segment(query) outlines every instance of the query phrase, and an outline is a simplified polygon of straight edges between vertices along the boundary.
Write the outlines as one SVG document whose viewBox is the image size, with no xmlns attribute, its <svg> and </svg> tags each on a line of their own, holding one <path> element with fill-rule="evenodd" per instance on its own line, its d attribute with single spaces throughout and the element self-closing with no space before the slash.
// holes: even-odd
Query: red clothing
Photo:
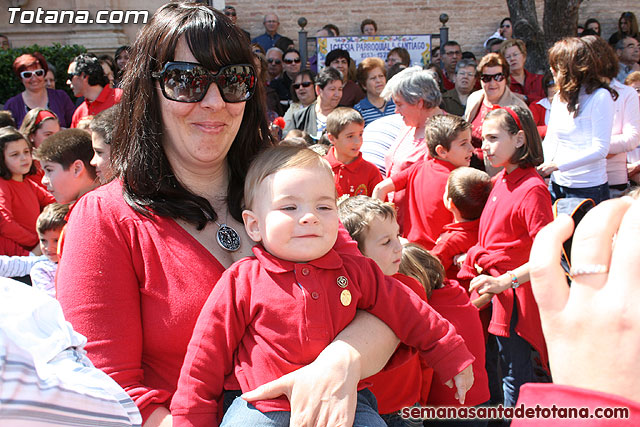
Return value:
<svg viewBox="0 0 640 427">
<path fill-rule="evenodd" d="M 540 384 L 531 383 L 521 386 L 516 407 L 522 404 L 529 408 L 534 408 L 538 405 L 544 408 L 551 408 L 555 406 L 559 408 L 589 408 L 589 414 L 595 414 L 596 408 L 629 408 L 629 419 L 613 418 L 590 418 L 586 420 L 551 418 L 513 419 L 512 426 L 565 426 L 570 427 L 578 425 L 593 427 L 605 427 L 636 426 L 640 425 L 640 403 L 617 395 L 569 386 L 554 384 Z"/>
<path fill-rule="evenodd" d="M 524 86 L 519 83 L 511 76 L 509 89 L 513 92 L 525 95 L 525 101 L 528 106 L 535 103 L 541 99 L 546 97 L 543 87 L 543 75 L 531 73 L 524 69 L 525 81 L 524 79 Z"/>
<path fill-rule="evenodd" d="M 452 81 L 448 79 L 446 71 L 443 70 L 442 75 L 442 81 L 444 90 L 447 91 L 455 88 L 455 83 Z"/>
<path fill-rule="evenodd" d="M 32 249 L 37 245 L 39 240 L 36 230 L 36 221 L 43 208 L 47 205 L 56 201 L 52 195 L 29 179 L 25 179 L 21 182 L 10 179 L 0 179 L 0 239 L 7 239 L 0 245 L 5 251 L 14 253 L 2 253 L 2 255 L 24 255 L 12 242 L 28 251 Z"/>
<path fill-rule="evenodd" d="M 86 194 L 77 201 L 72 210 L 65 231 L 64 255 L 59 263 L 56 280 L 57 294 L 66 318 L 77 331 L 88 338 L 86 349 L 94 365 L 111 375 L 130 395 L 140 410 L 144 421 L 159 406 L 168 407 L 176 388 L 180 371 L 199 312 L 214 286 L 224 271 L 224 267 L 196 240 L 171 218 L 153 215 L 149 218 L 135 212 L 123 199 L 121 181 L 115 180 Z M 335 248 L 341 254 L 359 254 L 356 244 L 342 227 Z M 234 378 L 227 378 L 228 389 L 240 388 Z M 390 277 L 388 283 L 396 283 Z"/>
<path fill-rule="evenodd" d="M 353 320 L 357 309 L 367 310 L 386 323 L 404 343 L 419 350 L 422 357 L 431 365 L 441 378 L 450 379 L 475 360 L 450 323 L 445 321 L 413 292 L 404 286 L 384 285 L 384 276 L 371 259 L 330 251 L 320 258 L 304 263 L 296 263 L 276 258 L 258 245 L 253 248 L 255 257 L 247 257 L 235 263 L 222 275 L 202 309 L 186 354 L 177 389 L 171 404 L 174 426 L 189 425 L 217 425 L 218 403 L 222 396 L 225 374 L 234 372 L 243 393 L 296 370 L 313 361 L 335 336 Z M 274 399 L 251 402 L 261 412 L 290 410 L 289 400 L 284 396 Z M 347 304 L 343 298 L 345 290 L 351 292 Z"/>
<path fill-rule="evenodd" d="M 465 254 L 472 247 L 478 243 L 479 218 L 478 220 L 447 224 L 443 229 L 443 232 L 430 252 L 440 260 L 445 269 L 447 279 L 452 280 L 457 280 L 457 276 L 459 271 L 459 267 L 453 263 L 453 259 L 456 255 Z M 468 291 L 470 280 L 461 280 L 460 285 Z"/>
<path fill-rule="evenodd" d="M 406 189 L 406 211 L 404 215 L 403 234 L 409 241 L 418 243 L 428 250 L 433 248 L 445 225 L 453 221 L 453 214 L 445 208 L 443 197 L 448 177 L 451 171 L 455 169 L 454 165 L 446 161 L 429 157 L 425 161 L 414 164 L 411 168 L 391 177 L 396 190 Z"/>
<path fill-rule="evenodd" d="M 77 107 L 72 117 L 71 128 L 76 128 L 82 119 L 89 116 L 93 116 L 102 111 L 120 102 L 122 94 L 122 90 L 118 88 L 111 88 L 110 85 L 106 85 L 102 90 L 97 98 L 92 102 L 90 102 L 86 99 L 81 105 Z"/>
<path fill-rule="evenodd" d="M 528 262 L 533 240 L 540 229 L 553 220 L 550 193 L 534 167 L 530 168 L 518 168 L 509 174 L 503 170 L 496 176 L 494 185 L 480 219 L 478 244 L 469 250 L 460 276 L 465 277 L 464 273 L 474 272 L 477 263 L 486 273 L 497 276 Z M 522 283 L 517 289 L 507 289 L 493 298 L 493 309 L 489 332 L 498 336 L 508 337 L 515 295 L 518 311 L 518 322 L 515 328 L 517 333 L 539 352 L 545 365 L 548 358 L 540 322 L 539 311 L 532 292 L 530 282 Z"/>
<path fill-rule="evenodd" d="M 491 107 L 487 106 L 485 102 L 482 102 L 477 114 L 471 121 L 472 127 L 472 144 L 474 147 L 474 153 L 479 160 L 483 162 L 484 154 L 481 148 L 482 144 L 482 127 L 484 120 L 484 118 L 491 109 Z"/>
<path fill-rule="evenodd" d="M 362 195 L 371 196 L 373 189 L 382 179 L 379 169 L 373 164 L 363 159 L 361 152 L 355 160 L 348 164 L 344 164 L 336 159 L 334 152 L 335 148 L 331 147 L 328 152 L 324 157 L 331 165 L 334 177 L 336 187 L 339 197 L 346 193 L 350 196 Z"/>
<path fill-rule="evenodd" d="M 379 414 L 388 414 L 398 411 L 406 406 L 412 406 L 416 403 L 426 404 L 433 377 L 433 370 L 420 360 L 420 356 L 416 354 L 402 365 L 392 369 L 386 369 L 373 376 L 363 380 L 372 384 L 369 388 L 376 397 Z M 398 273 L 393 276 L 416 293 L 423 301 L 427 302 L 427 296 L 423 285 L 413 278 Z"/>
<path fill-rule="evenodd" d="M 534 102 L 529 105 L 534 121 L 536 125 L 541 138 L 545 138 L 547 130 L 547 125 L 545 122 L 545 117 L 547 109 L 543 106 L 537 103 L 538 102 Z"/>
<path fill-rule="evenodd" d="M 485 344 L 478 309 L 471 304 L 468 294 L 456 281 L 446 280 L 443 288 L 433 290 L 429 302 L 435 310 L 454 325 L 457 331 L 463 338 L 468 348 L 476 359 L 472 364 L 474 379 L 473 385 L 466 395 L 464 406 L 474 406 L 489 401 L 488 377 L 485 368 Z M 428 401 L 428 406 L 462 406 L 455 397 L 455 388 L 449 388 L 444 383 L 433 382 Z"/>
<path fill-rule="evenodd" d="M 387 177 L 391 177 L 407 169 L 412 165 L 417 162 L 423 161 L 428 152 L 428 148 L 425 140 L 424 135 L 415 136 L 415 132 L 416 128 L 410 127 L 405 127 L 399 134 L 385 155 L 385 168 Z M 396 188 L 391 199 L 398 211 L 397 220 L 402 233 L 405 220 L 404 216 L 406 209 L 406 191 Z"/>
</svg>

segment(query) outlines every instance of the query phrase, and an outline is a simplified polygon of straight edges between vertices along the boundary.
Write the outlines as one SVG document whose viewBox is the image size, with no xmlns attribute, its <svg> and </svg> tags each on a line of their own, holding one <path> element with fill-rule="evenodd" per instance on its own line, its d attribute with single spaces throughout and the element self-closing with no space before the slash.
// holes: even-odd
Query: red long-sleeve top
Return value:
<svg viewBox="0 0 640 427">
<path fill-rule="evenodd" d="M 438 239 L 434 247 L 430 252 L 440 260 L 445 269 L 447 279 L 452 280 L 458 280 L 457 275 L 459 271 L 459 267 L 452 262 L 456 255 L 464 254 L 472 247 L 478 243 L 479 218 L 477 220 L 448 224 L 443 228 L 443 232 Z M 460 285 L 468 291 L 470 283 L 469 279 L 459 281 Z"/>
<path fill-rule="evenodd" d="M 426 160 L 415 163 L 410 167 L 391 177 L 396 190 L 406 189 L 406 201 L 405 205 L 407 210 L 404 214 L 403 236 L 412 242 L 416 242 L 428 250 L 433 248 L 445 225 L 453 222 L 453 214 L 445 208 L 443 197 L 449 173 L 457 167 L 449 162 L 427 156 Z"/>
<path fill-rule="evenodd" d="M 0 179 L 0 236 L 9 241 L 1 245 L 5 251 L 12 252 L 17 246 L 10 244 L 13 242 L 28 251 L 34 248 L 38 243 L 38 238 L 36 230 L 36 221 L 43 208 L 49 204 L 55 202 L 54 197 L 43 188 L 29 179 L 20 181 Z M 24 255 L 24 253 L 3 253 L 3 255 Z M 22 252 L 18 250 L 14 252 Z"/>
<path fill-rule="evenodd" d="M 451 324 L 443 319 L 426 303 L 405 286 L 386 285 L 382 273 L 371 259 L 330 251 L 322 257 L 305 263 L 296 263 L 276 258 L 258 245 L 253 248 L 254 256 L 245 258 L 233 264 L 221 277 L 202 309 L 189 344 L 177 388 L 171 404 L 173 426 L 217 426 L 218 402 L 222 396 L 225 376 L 234 372 L 243 393 L 311 363 L 336 335 L 352 321 L 358 308 L 367 310 L 386 323 L 405 344 L 416 348 L 441 379 L 450 379 L 475 360 Z M 284 396 L 275 399 L 251 402 L 261 412 L 290 410 L 289 400 Z M 349 292 L 349 299 L 344 299 L 344 292 Z"/>
<path fill-rule="evenodd" d="M 371 383 L 370 389 L 376 397 L 379 414 L 388 414 L 398 411 L 407 406 L 412 406 L 416 403 L 426 404 L 432 382 L 433 370 L 420 360 L 416 353 L 403 364 L 391 369 L 386 369 L 364 380 Z M 411 277 L 399 273 L 392 276 L 408 287 L 420 297 L 423 301 L 427 302 L 427 296 L 423 285 Z"/>
<path fill-rule="evenodd" d="M 485 270 L 485 274 L 501 275 L 528 262 L 532 243 L 539 230 L 553 220 L 550 193 L 535 168 L 518 168 L 507 175 L 504 169 L 495 177 L 494 186 L 480 218 L 478 244 L 469 250 L 461 273 L 461 278 L 464 272 L 475 271 L 476 264 Z M 542 332 L 538 308 L 529 281 L 514 289 L 507 289 L 493 298 L 493 308 L 489 332 L 499 336 L 508 337 L 515 296 L 517 300 L 518 322 L 515 328 L 516 333 L 532 345 L 540 354 L 544 365 L 548 359 L 545 342 Z"/>
<path fill-rule="evenodd" d="M 478 310 L 470 301 L 468 294 L 456 281 L 446 280 L 443 287 L 432 291 L 429 303 L 438 313 L 453 324 L 457 331 L 463 338 L 467 347 L 475 358 L 472 366 L 474 377 L 473 385 L 466 395 L 464 406 L 474 406 L 489 401 L 488 377 L 485 368 L 485 346 L 483 333 Z M 462 406 L 455 397 L 455 390 L 441 383 L 433 382 L 428 400 L 428 405 L 437 406 Z"/>
</svg>

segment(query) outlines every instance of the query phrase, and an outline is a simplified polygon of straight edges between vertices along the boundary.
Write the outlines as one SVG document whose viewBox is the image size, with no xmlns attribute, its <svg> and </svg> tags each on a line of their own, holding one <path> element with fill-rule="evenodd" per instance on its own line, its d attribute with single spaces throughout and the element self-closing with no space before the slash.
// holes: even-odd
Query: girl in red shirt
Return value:
<svg viewBox="0 0 640 427">
<path fill-rule="evenodd" d="M 25 255 L 38 245 L 38 237 L 36 231 L 36 219 L 45 206 L 55 201 L 53 197 L 44 189 L 25 177 L 34 174 L 36 170 L 32 157 L 32 146 L 13 126 L 0 129 L 0 250 L 3 255 Z"/>
<path fill-rule="evenodd" d="M 471 278 L 482 273 L 471 281 L 470 291 L 477 291 L 481 294 L 494 294 L 489 332 L 496 337 L 502 373 L 503 394 L 505 406 L 515 406 L 522 383 L 541 381 L 532 361 L 534 350 L 539 353 L 540 362 L 546 367 L 547 353 L 540 322 L 539 312 L 529 282 L 529 269 L 527 263 L 533 240 L 540 229 L 552 220 L 551 198 L 544 182 L 535 169 L 543 160 L 541 141 L 530 111 L 517 107 L 502 107 L 488 113 L 484 121 L 482 131 L 483 140 L 482 147 L 484 154 L 493 167 L 499 167 L 503 169 L 495 178 L 494 186 L 480 219 L 478 244 L 469 250 L 458 278 Z"/>
</svg>

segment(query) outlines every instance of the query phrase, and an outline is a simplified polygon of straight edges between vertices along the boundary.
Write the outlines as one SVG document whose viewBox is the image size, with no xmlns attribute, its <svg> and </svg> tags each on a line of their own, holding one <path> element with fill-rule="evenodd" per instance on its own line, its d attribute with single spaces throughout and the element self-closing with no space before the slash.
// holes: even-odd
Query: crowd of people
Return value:
<svg viewBox="0 0 640 427">
<path fill-rule="evenodd" d="M 0 419 L 34 422 L 156 426 L 337 425 L 376 426 L 487 425 L 488 420 L 425 420 L 403 416 L 403 409 L 422 406 L 478 409 L 494 405 L 626 406 L 630 418 L 606 420 L 613 425 L 636 425 L 640 412 L 640 385 L 634 372 L 640 361 L 633 283 L 636 279 L 640 181 L 640 42 L 636 15 L 625 11 L 608 41 L 600 36 L 600 22 L 589 18 L 576 36 L 557 41 L 548 51 L 549 72 L 540 75 L 527 68 L 526 41 L 515 38 L 510 17 L 486 40 L 484 55 L 478 59 L 452 39 L 431 51 L 432 64 L 414 67 L 405 48 L 390 49 L 386 59 L 368 58 L 356 63 L 346 49 L 331 50 L 322 65 L 313 56 L 306 65 L 292 40 L 280 34 L 277 14 L 264 15 L 265 33 L 253 39 L 237 25 L 234 6 L 220 11 L 198 3 L 171 2 L 159 8 L 131 46 L 119 47 L 114 57 L 79 54 L 68 66 L 68 83 L 77 102 L 47 81 L 52 66 L 37 52 L 17 56 L 12 70 L 25 89 L 6 101 L 0 115 L 0 273 L 31 286 L 3 279 L 0 319 Z M 583 218 L 563 216 L 586 198 L 595 206 Z M 377 35 L 377 22 L 366 18 L 359 27 L 364 36 Z M 55 385 L 53 394 L 43 394 L 26 379 Z M 317 36 L 339 35 L 339 28 L 327 23 Z M 35 332 L 23 338 L 14 325 L 27 323 Z M 1 365 L 10 362 L 27 368 L 12 374 Z M 571 251 L 562 246 L 576 228 Z M 34 412 L 38 400 L 52 404 Z"/>
</svg>

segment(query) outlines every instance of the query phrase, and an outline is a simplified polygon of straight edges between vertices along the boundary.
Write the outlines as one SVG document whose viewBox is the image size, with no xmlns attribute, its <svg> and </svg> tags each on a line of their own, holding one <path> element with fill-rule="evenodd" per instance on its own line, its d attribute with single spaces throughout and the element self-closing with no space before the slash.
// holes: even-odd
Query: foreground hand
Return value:
<svg viewBox="0 0 640 427">
<path fill-rule="evenodd" d="M 456 391 L 455 396 L 461 404 L 464 404 L 466 394 L 472 386 L 474 382 L 474 378 L 473 374 L 472 365 L 470 364 L 453 378 L 453 381 L 449 380 L 444 384 L 451 388 L 452 388 L 455 382 Z"/>
<path fill-rule="evenodd" d="M 258 400 L 271 399 L 285 394 L 291 403 L 291 414 L 290 425 L 307 427 L 316 426 L 352 426 L 354 419 L 357 400 L 357 385 L 360 379 L 360 373 L 359 364 L 353 360 L 349 360 L 341 353 L 339 358 L 332 357 L 336 354 L 323 351 L 313 363 L 297 370 L 269 383 L 263 385 L 252 391 L 243 394 L 242 398 L 250 402 Z"/>
<path fill-rule="evenodd" d="M 473 278 L 470 283 L 469 291 L 470 293 L 474 291 L 481 295 L 489 293 L 494 294 L 498 294 L 511 287 L 511 283 L 510 279 L 505 280 L 506 276 L 502 275 L 498 277 L 495 277 L 487 275 L 480 275 Z"/>
<path fill-rule="evenodd" d="M 637 379 L 637 370 L 640 365 L 640 289 L 637 282 L 640 275 L 640 253 L 637 248 L 640 237 L 640 203 L 626 197 L 604 202 L 589 211 L 580 223 L 573 238 L 571 260 L 573 268 L 597 264 L 609 266 L 609 273 L 575 275 L 569 288 L 559 261 L 563 242 L 570 237 L 574 227 L 571 217 L 562 215 L 539 232 L 532 247 L 530 259 L 530 277 L 533 291 L 539 308 L 542 326 L 547 345 L 555 383 L 595 390 L 620 395 L 640 402 L 640 383 Z"/>
<path fill-rule="evenodd" d="M 553 172 L 558 170 L 558 168 L 556 164 L 552 162 L 545 162 L 537 167 L 537 170 L 542 177 L 548 177 Z"/>
</svg>

